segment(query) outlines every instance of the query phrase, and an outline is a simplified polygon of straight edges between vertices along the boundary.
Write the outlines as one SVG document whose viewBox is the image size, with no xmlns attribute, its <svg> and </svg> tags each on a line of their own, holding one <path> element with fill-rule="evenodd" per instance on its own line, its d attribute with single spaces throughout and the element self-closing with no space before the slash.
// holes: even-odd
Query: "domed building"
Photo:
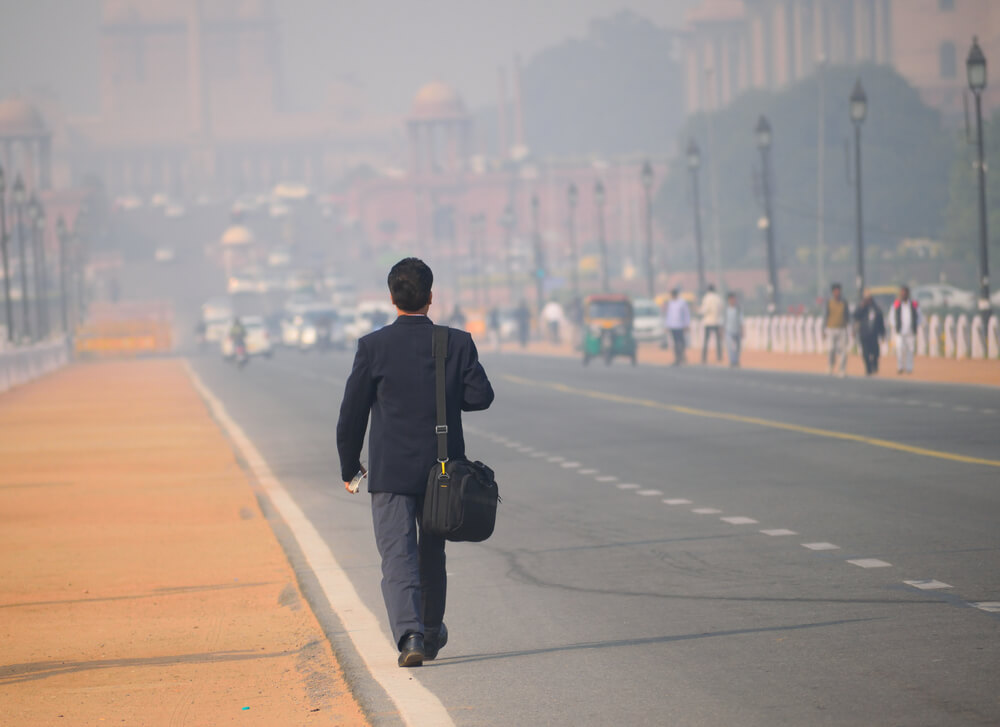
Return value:
<svg viewBox="0 0 1000 727">
<path fill-rule="evenodd" d="M 446 83 L 435 81 L 421 87 L 414 98 L 407 124 L 409 143 L 411 172 L 416 175 L 427 175 L 455 173 L 462 169 L 471 154 L 472 121 L 458 92 Z"/>
<path fill-rule="evenodd" d="M 0 99 L 0 160 L 10 184 L 19 173 L 29 190 L 43 190 L 51 187 L 51 155 L 52 135 L 41 113 L 29 102 L 20 98 Z"/>
</svg>

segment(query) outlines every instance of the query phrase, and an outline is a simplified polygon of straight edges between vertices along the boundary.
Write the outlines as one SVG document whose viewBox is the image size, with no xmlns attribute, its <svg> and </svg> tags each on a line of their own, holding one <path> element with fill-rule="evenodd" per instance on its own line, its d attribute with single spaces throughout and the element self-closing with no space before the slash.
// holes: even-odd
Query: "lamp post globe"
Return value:
<svg viewBox="0 0 1000 727">
<path fill-rule="evenodd" d="M 967 78 L 970 89 L 975 93 L 979 93 L 984 90 L 987 84 L 987 63 L 986 58 L 978 42 L 978 38 L 974 36 L 972 45 L 966 62 L 967 74 Z"/>
<path fill-rule="evenodd" d="M 598 205 L 603 205 L 605 200 L 605 188 L 601 180 L 597 180 L 595 184 L 595 199 Z"/>
<path fill-rule="evenodd" d="M 699 168 L 701 163 L 700 150 L 695 140 L 691 139 L 686 151 L 687 160 L 689 169 L 696 170 Z"/>
<path fill-rule="evenodd" d="M 578 201 L 578 189 L 575 183 L 571 183 L 568 188 L 567 193 L 567 197 L 569 205 L 571 209 L 575 209 L 577 205 Z"/>
<path fill-rule="evenodd" d="M 850 112 L 851 118 L 854 123 L 859 124 L 865 120 L 867 113 L 867 97 L 859 78 L 857 80 L 850 96 Z"/>
<path fill-rule="evenodd" d="M 770 124 L 766 117 L 762 115 L 759 119 L 758 123 L 755 129 L 755 137 L 758 148 L 764 150 L 770 148 L 772 140 L 772 132 Z"/>
</svg>

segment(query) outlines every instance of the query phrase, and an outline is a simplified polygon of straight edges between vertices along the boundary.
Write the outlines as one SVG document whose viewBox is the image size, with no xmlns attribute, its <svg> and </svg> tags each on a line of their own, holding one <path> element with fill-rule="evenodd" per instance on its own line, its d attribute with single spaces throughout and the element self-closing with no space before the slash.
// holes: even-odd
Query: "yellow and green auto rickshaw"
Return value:
<svg viewBox="0 0 1000 727">
<path fill-rule="evenodd" d="M 617 294 L 602 294 L 587 297 L 583 304 L 583 362 L 586 366 L 592 358 L 602 357 L 609 366 L 615 356 L 624 356 L 630 358 L 633 365 L 637 364 L 637 344 L 633 334 L 633 308 L 628 296 Z"/>
</svg>

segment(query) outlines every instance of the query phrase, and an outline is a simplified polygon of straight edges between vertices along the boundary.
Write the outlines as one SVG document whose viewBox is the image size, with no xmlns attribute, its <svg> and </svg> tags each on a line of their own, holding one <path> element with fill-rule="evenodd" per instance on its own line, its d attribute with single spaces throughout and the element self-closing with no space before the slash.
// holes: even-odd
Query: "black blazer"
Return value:
<svg viewBox="0 0 1000 727">
<path fill-rule="evenodd" d="M 437 460 L 435 384 L 435 364 L 433 356 L 433 323 L 427 316 L 401 316 L 393 324 L 360 338 L 352 371 L 347 381 L 337 428 L 337 441 L 343 480 L 350 481 L 360 469 L 360 456 L 371 411 L 368 488 L 370 492 L 389 492 L 407 494 L 424 494 L 429 471 Z M 494 398 L 494 392 L 482 366 L 473 340 L 467 332 L 450 329 L 446 362 L 449 456 L 453 458 L 464 457 L 465 451 L 461 412 L 483 410 L 489 407 Z"/>
</svg>

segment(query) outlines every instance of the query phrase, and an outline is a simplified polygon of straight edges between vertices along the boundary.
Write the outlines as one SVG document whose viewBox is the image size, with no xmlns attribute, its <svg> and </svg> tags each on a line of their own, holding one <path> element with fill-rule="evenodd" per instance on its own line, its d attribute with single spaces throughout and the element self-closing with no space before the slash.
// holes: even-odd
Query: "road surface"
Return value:
<svg viewBox="0 0 1000 727">
<path fill-rule="evenodd" d="M 487 543 L 449 545 L 448 647 L 413 676 L 439 699 L 456 725 L 1000 725 L 1000 391 L 993 389 L 714 369 L 611 366 L 529 356 L 483 354 L 498 396 L 491 411 L 466 416 L 468 453 L 496 468 L 503 498 L 496 534 Z M 329 546 L 367 607 L 385 622 L 367 496 L 349 496 L 339 482 L 334 427 L 351 355 L 278 352 L 272 361 L 255 360 L 241 373 L 212 356 L 192 359 L 193 368 L 251 440 Z"/>
</svg>

